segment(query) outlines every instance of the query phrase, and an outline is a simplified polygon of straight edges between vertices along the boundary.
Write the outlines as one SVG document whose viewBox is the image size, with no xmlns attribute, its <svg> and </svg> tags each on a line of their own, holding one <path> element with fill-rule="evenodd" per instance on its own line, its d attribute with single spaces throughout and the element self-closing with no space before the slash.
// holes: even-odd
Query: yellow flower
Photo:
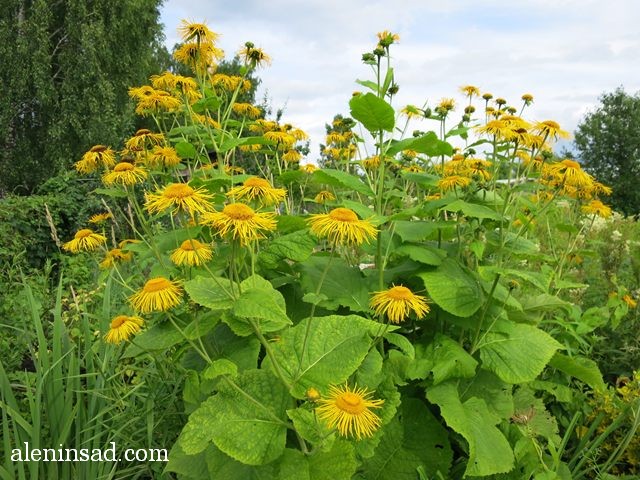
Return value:
<svg viewBox="0 0 640 480">
<path fill-rule="evenodd" d="M 548 165 L 543 173 L 550 174 L 556 178 L 561 183 L 566 183 L 571 186 L 576 187 L 587 187 L 592 185 L 594 178 L 582 170 L 580 164 L 577 162 L 569 159 L 565 159 L 560 162 Z"/>
<path fill-rule="evenodd" d="M 480 96 L 480 91 L 478 87 L 471 85 L 467 85 L 460 87 L 460 91 L 467 96 L 471 97 L 474 96 Z"/>
<path fill-rule="evenodd" d="M 173 263 L 179 266 L 187 265 L 192 266 L 198 266 L 203 264 L 212 259 L 213 255 L 211 248 L 207 245 L 202 243 L 194 239 L 192 240 L 186 240 L 171 254 L 170 259 Z"/>
<path fill-rule="evenodd" d="M 291 149 L 291 147 L 295 144 L 296 140 L 294 136 L 289 133 L 280 131 L 272 131 L 264 133 L 264 138 L 275 143 L 278 146 L 282 146 L 287 149 Z"/>
<path fill-rule="evenodd" d="M 323 190 L 324 191 L 321 191 L 316 195 L 314 199 L 316 203 L 322 203 L 322 204 L 328 201 L 332 201 L 336 199 L 336 198 L 332 192 Z"/>
<path fill-rule="evenodd" d="M 152 89 L 152 91 L 148 94 L 138 99 L 138 103 L 136 107 L 135 112 L 140 115 L 145 116 L 150 113 L 155 113 L 163 111 L 172 112 L 180 108 L 182 104 L 180 100 L 172 96 L 170 93 L 163 90 L 158 90 Z"/>
<path fill-rule="evenodd" d="M 257 213 L 250 206 L 240 203 L 232 203 L 225 206 L 221 212 L 215 212 L 204 215 L 202 223 L 210 225 L 218 230 L 219 235 L 224 236 L 231 233 L 233 240 L 238 239 L 241 245 L 246 245 L 251 242 L 265 237 L 261 231 L 272 231 L 276 229 L 276 223 L 273 213 Z"/>
<path fill-rule="evenodd" d="M 125 252 L 120 248 L 115 248 L 107 252 L 105 257 L 103 261 L 99 263 L 100 268 L 105 269 L 111 268 L 118 262 L 123 262 L 130 261 L 134 255 L 130 252 Z"/>
<path fill-rule="evenodd" d="M 262 112 L 259 108 L 254 106 L 249 103 L 233 103 L 232 108 L 233 112 L 239 115 L 245 116 L 250 118 L 255 119 L 259 118 Z"/>
<path fill-rule="evenodd" d="M 152 165 L 157 165 L 165 167 L 172 167 L 178 165 L 181 161 L 174 147 L 169 147 L 155 146 L 150 154 L 147 158 L 147 162 Z"/>
<path fill-rule="evenodd" d="M 183 41 L 188 41 L 195 40 L 198 42 L 215 42 L 219 37 L 220 35 L 210 30 L 206 24 L 202 23 L 196 23 L 186 20 L 182 20 L 180 27 L 178 27 L 178 31 L 181 35 Z"/>
<path fill-rule="evenodd" d="M 81 251 L 91 251 L 95 250 L 102 245 L 106 243 L 106 237 L 103 235 L 95 233 L 89 229 L 81 229 L 74 235 L 74 239 L 63 244 L 62 248 L 67 251 L 71 251 L 73 253 L 78 253 Z"/>
<path fill-rule="evenodd" d="M 253 68 L 259 67 L 271 63 L 271 59 L 261 48 L 257 48 L 252 42 L 246 42 L 245 47 L 238 52 L 238 54 L 245 63 Z"/>
<path fill-rule="evenodd" d="M 593 214 L 599 216 L 603 218 L 607 218 L 611 216 L 612 212 L 611 208 L 598 200 L 592 200 L 587 204 L 581 207 L 583 213 L 589 214 Z"/>
<path fill-rule="evenodd" d="M 505 121 L 496 119 L 488 122 L 484 125 L 475 128 L 479 133 L 483 133 L 494 136 L 498 138 L 508 140 L 512 138 L 513 134 L 511 126 Z"/>
<path fill-rule="evenodd" d="M 565 131 L 561 129 L 559 124 L 552 120 L 546 120 L 541 122 L 536 123 L 533 128 L 534 133 L 536 133 L 542 136 L 547 136 L 555 139 L 560 138 L 564 138 L 566 139 L 571 137 L 570 133 Z"/>
<path fill-rule="evenodd" d="M 456 187 L 463 188 L 469 186 L 471 182 L 470 178 L 457 175 L 453 175 L 442 178 L 438 182 L 438 188 L 445 192 L 451 190 L 455 189 Z"/>
<path fill-rule="evenodd" d="M 528 93 L 526 93 L 522 95 L 521 99 L 524 101 L 525 105 L 529 106 L 532 102 L 533 104 L 534 96 Z"/>
<path fill-rule="evenodd" d="M 229 197 L 234 197 L 240 199 L 246 199 L 251 200 L 256 199 L 264 205 L 272 205 L 283 201 L 286 195 L 286 190 L 281 188 L 275 188 L 265 179 L 257 177 L 251 177 L 243 182 L 243 186 L 237 186 L 229 190 L 226 195 Z"/>
<path fill-rule="evenodd" d="M 134 135 L 126 141 L 125 145 L 127 149 L 135 151 L 143 150 L 151 146 L 164 144 L 165 140 L 163 133 L 154 133 L 147 129 L 138 129 Z"/>
<path fill-rule="evenodd" d="M 381 425 L 381 418 L 370 409 L 382 408 L 384 400 L 371 400 L 372 392 L 368 392 L 366 388 L 355 388 L 351 389 L 348 385 L 340 386 L 330 386 L 329 398 L 317 400 L 319 405 L 316 410 L 318 417 L 326 421 L 331 428 L 336 428 L 341 436 L 346 437 L 355 436 L 358 440 L 364 437 L 371 437 Z"/>
<path fill-rule="evenodd" d="M 455 100 L 452 98 L 442 98 L 436 108 L 436 110 L 440 110 L 446 112 L 444 113 L 454 110 L 455 106 Z"/>
<path fill-rule="evenodd" d="M 403 321 L 407 318 L 412 310 L 419 319 L 423 318 L 430 310 L 425 297 L 416 295 L 409 289 L 401 285 L 386 290 L 374 293 L 370 301 L 370 306 L 374 311 L 376 316 L 381 316 L 386 315 L 392 323 L 399 323 Z"/>
<path fill-rule="evenodd" d="M 370 170 L 374 170 L 378 168 L 380 164 L 380 156 L 378 155 L 373 155 L 375 156 L 368 157 L 363 160 L 362 161 L 362 165 L 365 169 Z"/>
<path fill-rule="evenodd" d="M 129 300 L 134 309 L 142 313 L 150 313 L 156 311 L 166 311 L 180 304 L 181 301 L 182 291 L 177 282 L 171 281 L 163 277 L 156 277 L 147 281 L 142 289 L 130 297 Z"/>
<path fill-rule="evenodd" d="M 622 301 L 624 301 L 630 309 L 631 308 L 636 308 L 637 304 L 636 300 L 635 300 L 629 295 L 627 294 L 622 297 Z"/>
<path fill-rule="evenodd" d="M 302 156 L 301 153 L 296 150 L 288 150 L 287 152 L 282 155 L 282 158 L 285 162 L 290 163 L 297 163 L 301 160 Z M 256 146 L 260 147 L 259 145 Z"/>
<path fill-rule="evenodd" d="M 196 71 L 201 72 L 214 64 L 218 60 L 224 59 L 224 52 L 209 41 L 203 42 L 184 42 L 174 53 L 174 58 L 179 62 L 189 66 Z"/>
<path fill-rule="evenodd" d="M 203 188 L 195 189 L 184 183 L 173 183 L 154 193 L 145 193 L 146 202 L 145 206 L 150 213 L 159 213 L 173 207 L 172 213 L 181 210 L 187 211 L 192 217 L 197 213 L 203 213 L 213 210 L 208 201 L 213 196 L 207 193 Z"/>
<path fill-rule="evenodd" d="M 80 161 L 76 162 L 75 167 L 78 172 L 85 174 L 89 174 L 95 172 L 99 167 L 103 167 L 107 168 L 115 165 L 115 152 L 110 148 L 103 145 L 95 145 L 87 152 L 83 156 Z"/>
<path fill-rule="evenodd" d="M 144 323 L 143 319 L 137 316 L 133 316 L 119 315 L 112 319 L 110 326 L 110 330 L 105 334 L 104 338 L 106 342 L 114 344 L 119 344 L 127 340 L 140 331 Z"/>
<path fill-rule="evenodd" d="M 113 170 L 103 175 L 102 180 L 105 185 L 110 186 L 115 184 L 128 185 L 133 185 L 144 181 L 147 177 L 147 172 L 144 168 L 135 166 L 134 164 L 127 162 L 121 162 L 114 166 Z"/>
<path fill-rule="evenodd" d="M 328 238 L 331 243 L 345 245 L 358 245 L 367 242 L 376 235 L 377 231 L 376 227 L 367 220 L 360 220 L 354 211 L 347 208 L 335 208 L 327 214 L 316 214 L 311 216 L 308 220 L 312 232 L 319 237 L 324 238 Z"/>
<path fill-rule="evenodd" d="M 316 402 L 321 398 L 321 394 L 320 393 L 317 389 L 313 387 L 309 387 L 305 393 L 305 398 L 306 396 L 307 401 L 315 403 Z"/>
<path fill-rule="evenodd" d="M 382 47 L 388 47 L 393 44 L 399 42 L 400 38 L 398 34 L 394 34 L 387 30 L 377 33 L 378 40 L 378 44 Z"/>
<path fill-rule="evenodd" d="M 105 213 L 96 214 L 91 216 L 88 223 L 99 224 L 103 223 L 110 219 L 113 219 L 113 215 L 109 212 L 105 212 Z"/>
<path fill-rule="evenodd" d="M 300 165 L 300 169 L 304 171 L 306 173 L 310 174 L 316 171 L 317 169 L 317 167 L 315 165 L 311 164 L 306 164 L 304 165 Z"/>
</svg>

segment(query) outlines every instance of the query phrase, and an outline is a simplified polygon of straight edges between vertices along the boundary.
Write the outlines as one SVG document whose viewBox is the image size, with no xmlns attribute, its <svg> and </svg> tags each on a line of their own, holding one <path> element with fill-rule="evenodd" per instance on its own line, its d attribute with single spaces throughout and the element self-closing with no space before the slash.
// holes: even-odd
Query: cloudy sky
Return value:
<svg viewBox="0 0 640 480">
<path fill-rule="evenodd" d="M 318 144 L 324 141 L 324 126 L 338 113 L 349 115 L 348 102 L 353 91 L 363 89 L 355 83 L 355 79 L 371 79 L 371 68 L 361 63 L 361 55 L 375 47 L 377 32 L 387 29 L 400 35 L 400 43 L 392 47 L 392 58 L 400 91 L 393 103 L 397 110 L 408 104 L 434 106 L 442 97 L 454 97 L 463 101 L 457 89 L 464 84 L 477 85 L 482 91 L 506 98 L 510 105 L 519 106 L 522 93 L 533 93 L 536 103 L 523 115 L 530 120 L 557 120 L 565 130 L 572 131 L 586 112 L 595 107 L 601 94 L 622 86 L 631 94 L 640 89 L 640 3 L 636 0 L 448 0 L 341 0 L 241 0 L 233 1 L 205 0 L 166 0 L 161 13 L 169 49 L 178 41 L 177 27 L 182 19 L 206 23 L 222 36 L 218 44 L 231 58 L 246 41 L 252 41 L 272 57 L 272 66 L 258 72 L 263 81 L 258 96 L 266 94 L 274 108 L 285 107 L 284 120 L 308 132 L 312 140 L 310 161 L 318 156 Z M 423 121 L 410 129 L 428 130 L 437 128 L 433 122 Z"/>
</svg>

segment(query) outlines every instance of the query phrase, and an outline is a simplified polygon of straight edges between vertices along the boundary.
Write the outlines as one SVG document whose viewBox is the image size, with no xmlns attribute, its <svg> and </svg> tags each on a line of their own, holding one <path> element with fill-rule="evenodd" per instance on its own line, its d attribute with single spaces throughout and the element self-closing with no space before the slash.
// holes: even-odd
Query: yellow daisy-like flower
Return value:
<svg viewBox="0 0 640 480">
<path fill-rule="evenodd" d="M 343 245 L 361 245 L 377 235 L 377 228 L 367 220 L 360 220 L 355 212 L 347 208 L 340 208 L 332 209 L 328 214 L 316 214 L 311 216 L 308 221 L 312 232 L 319 237 L 324 238 L 328 238 L 331 243 Z"/>
<path fill-rule="evenodd" d="M 246 245 L 251 242 L 265 237 L 261 231 L 272 231 L 276 229 L 276 222 L 273 213 L 257 213 L 252 208 L 245 204 L 239 203 L 232 203 L 225 206 L 221 212 L 215 212 L 207 214 L 203 218 L 202 223 L 213 226 L 218 231 L 219 235 L 224 236 L 230 233 L 234 240 L 238 239 L 241 245 Z"/>
<path fill-rule="evenodd" d="M 399 285 L 386 290 L 374 293 L 370 301 L 370 306 L 374 311 L 376 316 L 381 316 L 386 315 L 390 322 L 398 324 L 407 318 L 412 310 L 419 319 L 423 318 L 430 310 L 425 297 L 414 294 L 411 290 L 406 287 Z"/>
<path fill-rule="evenodd" d="M 363 160 L 362 161 L 362 165 L 365 169 L 369 170 L 373 170 L 377 169 L 380 165 L 380 156 L 378 155 L 373 155 L 375 156 L 368 157 Z"/>
<path fill-rule="evenodd" d="M 452 175 L 443 178 L 439 180 L 437 185 L 439 189 L 445 192 L 451 190 L 455 189 L 456 187 L 463 188 L 469 186 L 471 182 L 470 178 L 458 175 Z"/>
<path fill-rule="evenodd" d="M 170 259 L 173 263 L 179 266 L 187 265 L 190 266 L 198 266 L 207 262 L 213 258 L 213 253 L 211 248 L 207 245 L 202 243 L 194 239 L 192 240 L 186 240 L 171 254 Z"/>
<path fill-rule="evenodd" d="M 583 213 L 596 215 L 603 218 L 607 218 L 611 216 L 612 212 L 611 208 L 603 203 L 599 200 L 592 200 L 587 204 L 581 207 Z"/>
<path fill-rule="evenodd" d="M 318 193 L 315 197 L 315 202 L 318 203 L 324 204 L 328 201 L 332 201 L 336 199 L 335 195 L 332 192 L 324 190 Z"/>
<path fill-rule="evenodd" d="M 113 219 L 113 215 L 109 212 L 104 212 L 106 213 L 95 214 L 90 217 L 89 222 L 90 223 L 97 224 L 101 224 L 105 222 L 110 219 Z"/>
<path fill-rule="evenodd" d="M 102 179 L 104 184 L 108 186 L 119 184 L 124 186 L 128 185 L 132 185 L 143 182 L 147 177 L 148 173 L 145 169 L 128 162 L 121 162 L 114 166 L 113 170 L 103 175 Z"/>
<path fill-rule="evenodd" d="M 281 188 L 275 188 L 265 179 L 257 177 L 251 177 L 243 182 L 242 186 L 237 186 L 229 190 L 226 195 L 229 197 L 234 197 L 240 199 L 246 199 L 251 200 L 256 199 L 264 205 L 272 205 L 283 201 L 286 195 L 286 190 Z"/>
<path fill-rule="evenodd" d="M 154 193 L 145 193 L 146 202 L 145 206 L 150 213 L 158 213 L 166 210 L 172 208 L 174 213 L 179 210 L 187 211 L 193 217 L 197 212 L 202 214 L 211 211 L 213 207 L 207 202 L 213 197 L 202 188 L 194 189 L 185 183 L 172 183 Z"/>
<path fill-rule="evenodd" d="M 478 87 L 471 85 L 467 85 L 460 87 L 460 91 L 465 95 L 469 97 L 476 96 L 480 96 L 480 90 Z"/>
<path fill-rule="evenodd" d="M 187 65 L 197 71 L 201 71 L 214 64 L 215 61 L 220 60 L 224 58 L 224 52 L 209 41 L 203 42 L 192 42 L 184 42 L 173 54 L 174 58 L 179 62 Z"/>
<path fill-rule="evenodd" d="M 296 138 L 289 133 L 280 131 L 272 131 L 264 133 L 264 138 L 275 143 L 278 147 L 282 146 L 286 149 L 290 149 L 296 142 Z"/>
<path fill-rule="evenodd" d="M 254 106 L 249 103 L 233 103 L 232 108 L 233 112 L 239 115 L 245 116 L 252 119 L 258 119 L 262 113 L 260 108 Z"/>
<path fill-rule="evenodd" d="M 351 388 L 347 385 L 343 386 L 330 386 L 330 392 L 327 398 L 318 399 L 318 406 L 316 410 L 318 417 L 326 421 L 330 428 L 336 428 L 341 436 L 346 437 L 354 436 L 359 440 L 365 437 L 371 437 L 381 425 L 381 418 L 370 409 L 382 408 L 384 400 L 378 399 L 371 399 L 373 392 L 368 392 L 366 388 Z"/>
<path fill-rule="evenodd" d="M 630 309 L 631 308 L 636 308 L 637 304 L 636 300 L 631 297 L 631 296 L 627 294 L 622 297 L 622 301 L 624 301 Z"/>
<path fill-rule="evenodd" d="M 88 174 L 92 173 L 101 167 L 107 168 L 115 165 L 115 152 L 110 148 L 103 145 L 95 145 L 87 152 L 83 156 L 80 161 L 75 163 L 75 167 L 77 171 L 84 174 Z"/>
<path fill-rule="evenodd" d="M 153 90 L 147 95 L 138 99 L 138 103 L 136 107 L 135 112 L 141 116 L 145 116 L 150 113 L 155 113 L 163 111 L 172 112 L 180 108 L 182 104 L 180 100 L 174 97 L 168 92 L 161 90 Z"/>
<path fill-rule="evenodd" d="M 391 32 L 385 29 L 384 31 L 377 33 L 378 43 L 382 47 L 388 47 L 393 44 L 399 42 L 400 36 Z"/>
<path fill-rule="evenodd" d="M 522 95 L 521 99 L 524 101 L 525 105 L 529 106 L 532 102 L 533 103 L 534 98 L 532 94 L 528 93 L 526 93 Z"/>
<path fill-rule="evenodd" d="M 451 111 L 455 109 L 455 100 L 452 98 L 442 98 L 436 108 L 445 112 L 447 112 Z"/>
<path fill-rule="evenodd" d="M 567 139 L 571 137 L 570 133 L 561 129 L 559 124 L 552 120 L 547 120 L 540 122 L 536 123 L 533 128 L 534 133 L 536 133 L 542 136 L 547 136 L 555 139 L 559 138 L 563 138 Z"/>
<path fill-rule="evenodd" d="M 181 24 L 178 28 L 178 31 L 181 35 L 183 41 L 188 41 L 195 40 L 199 42 L 214 42 L 218 39 L 220 35 L 210 30 L 208 26 L 203 23 L 196 23 L 186 20 L 182 20 Z"/>
<path fill-rule="evenodd" d="M 119 344 L 130 339 L 131 337 L 139 332 L 144 324 L 143 319 L 137 316 L 133 316 L 119 315 L 112 319 L 110 326 L 110 330 L 105 334 L 104 338 L 107 343 Z"/>
<path fill-rule="evenodd" d="M 288 150 L 287 152 L 282 155 L 282 159 L 287 163 L 299 163 L 302 157 L 301 153 L 296 150 Z"/>
<path fill-rule="evenodd" d="M 161 133 L 155 133 L 147 129 L 139 129 L 133 136 L 126 141 L 125 145 L 127 149 L 134 151 L 143 150 L 151 146 L 160 145 L 165 142 L 165 136 Z"/>
<path fill-rule="evenodd" d="M 103 235 L 95 233 L 90 229 L 81 229 L 74 235 L 74 239 L 63 244 L 62 248 L 67 251 L 71 251 L 73 253 L 78 253 L 81 251 L 93 251 L 106 243 L 106 237 Z"/>
<path fill-rule="evenodd" d="M 495 136 L 501 139 L 506 139 L 508 140 L 512 138 L 513 134 L 511 126 L 506 121 L 496 119 L 488 122 L 484 125 L 475 128 L 480 133 L 484 133 L 490 135 Z"/>
<path fill-rule="evenodd" d="M 147 162 L 153 166 L 172 167 L 177 165 L 181 162 L 181 158 L 178 156 L 177 152 L 174 147 L 169 147 L 155 146 L 150 154 L 147 158 Z"/>
<path fill-rule="evenodd" d="M 592 185 L 593 181 L 593 177 L 587 173 L 583 171 L 579 163 L 573 160 L 565 159 L 560 162 L 548 165 L 544 173 L 550 174 L 562 183 L 566 183 L 571 186 L 578 187 L 587 187 Z"/>
<path fill-rule="evenodd" d="M 238 52 L 239 57 L 243 60 L 245 64 L 255 68 L 271 63 L 271 59 L 261 48 L 257 48 L 252 42 L 246 42 L 245 47 Z"/>
<path fill-rule="evenodd" d="M 113 267 L 118 262 L 123 262 L 130 261 L 134 255 L 130 252 L 125 252 L 120 248 L 115 248 L 107 252 L 105 257 L 103 261 L 99 263 L 100 268 L 104 269 L 108 269 Z"/>
<path fill-rule="evenodd" d="M 180 304 L 182 295 L 182 291 L 177 282 L 169 280 L 164 277 L 157 277 L 148 280 L 140 291 L 129 297 L 129 301 L 135 310 L 142 313 L 150 313 L 156 311 L 166 311 Z"/>
<path fill-rule="evenodd" d="M 307 164 L 303 165 L 300 165 L 300 169 L 304 171 L 306 173 L 311 174 L 317 170 L 317 168 L 315 165 L 311 164 Z"/>
</svg>

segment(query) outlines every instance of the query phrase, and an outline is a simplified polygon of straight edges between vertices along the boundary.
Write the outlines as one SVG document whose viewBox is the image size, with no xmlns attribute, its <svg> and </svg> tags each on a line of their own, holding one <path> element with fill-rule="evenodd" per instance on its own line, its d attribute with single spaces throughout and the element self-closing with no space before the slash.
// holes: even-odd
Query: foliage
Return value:
<svg viewBox="0 0 640 480">
<path fill-rule="evenodd" d="M 160 1 L 129 0 L 124 2 L 73 0 L 53 2 L 42 0 L 10 0 L 3 4 L 3 14 L 0 23 L 0 60 L 3 66 L 0 76 L 4 90 L 3 101 L 0 105 L 0 164 L 3 174 L 0 184 L 0 192 L 28 193 L 53 173 L 68 166 L 99 139 L 107 144 L 117 144 L 123 133 L 132 129 L 134 120 L 126 89 L 160 68 L 162 31 L 158 22 Z"/>
<path fill-rule="evenodd" d="M 640 174 L 640 92 L 633 95 L 626 93 L 621 87 L 612 92 L 603 94 L 600 100 L 600 105 L 593 111 L 587 114 L 578 126 L 575 135 L 575 145 L 580 159 L 587 170 L 612 187 L 614 191 L 611 198 L 611 203 L 614 208 L 628 215 L 638 214 L 640 210 L 640 194 L 638 190 L 636 180 Z"/>
<path fill-rule="evenodd" d="M 398 36 L 382 31 L 374 50 L 363 55 L 376 80 L 358 80 L 369 92 L 354 95 L 348 105 L 357 129 L 343 119 L 328 132 L 339 153 L 320 169 L 292 154 L 307 136 L 300 129 L 265 118 L 260 110 L 237 99 L 252 87 L 246 77 L 269 58 L 250 42 L 241 52 L 242 75 L 224 75 L 215 69 L 222 56 L 207 25 L 186 23 L 182 28 L 184 43 L 174 56 L 192 69 L 193 78 L 168 72 L 131 91 L 141 115 L 152 118 L 160 131 L 141 130 L 124 142 L 128 150 L 110 158 L 103 149 L 91 150 L 77 167 L 94 178 L 100 175 L 106 187 L 95 190 L 127 224 L 108 237 L 83 227 L 62 248 L 101 260 L 102 280 L 119 283 L 120 290 L 104 293 L 104 303 L 113 306 L 107 340 L 104 354 L 140 362 L 147 358 L 168 359 L 186 377 L 182 397 L 187 418 L 172 449 L 166 470 L 186 479 L 225 478 L 426 478 L 567 479 L 587 472 L 577 456 L 583 447 L 593 450 L 622 426 L 615 422 L 603 434 L 575 436 L 588 390 L 602 391 L 606 388 L 597 364 L 584 356 L 587 334 L 610 321 L 615 305 L 593 311 L 581 309 L 571 294 L 587 287 L 577 282 L 571 264 L 581 240 L 598 218 L 612 214 L 602 200 L 610 190 L 569 159 L 553 159 L 551 143 L 566 134 L 554 120 L 530 123 L 504 100 L 485 95 L 483 112 L 474 117 L 478 88 L 466 86 L 464 114 L 454 121 L 455 100 L 445 98 L 432 110 L 408 105 L 398 113 L 392 104 L 398 89 L 389 51 Z M 404 134 L 417 119 L 432 121 L 435 130 Z M 249 176 L 237 165 L 251 163 L 261 177 Z M 601 472 L 607 473 L 618 459 L 610 455 Z M 521 114 L 532 100 L 524 94 Z M 363 157 L 370 145 L 375 154 Z"/>
</svg>

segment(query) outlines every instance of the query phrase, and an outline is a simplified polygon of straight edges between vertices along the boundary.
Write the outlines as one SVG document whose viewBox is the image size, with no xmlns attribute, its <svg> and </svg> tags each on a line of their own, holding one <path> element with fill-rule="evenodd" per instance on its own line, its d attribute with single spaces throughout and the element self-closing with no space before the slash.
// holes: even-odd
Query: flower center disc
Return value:
<svg viewBox="0 0 640 480">
<path fill-rule="evenodd" d="M 167 187 L 164 192 L 164 196 L 167 198 L 184 198 L 193 195 L 194 191 L 190 186 L 180 183 L 172 184 Z"/>
<path fill-rule="evenodd" d="M 186 240 L 181 244 L 180 249 L 186 251 L 192 251 L 196 250 L 202 246 L 197 240 Z"/>
<path fill-rule="evenodd" d="M 223 213 L 233 220 L 248 220 L 252 219 L 255 214 L 252 208 L 246 205 L 238 203 L 233 203 L 235 204 L 230 204 L 224 207 Z"/>
<path fill-rule="evenodd" d="M 577 170 L 579 170 L 581 169 L 580 164 L 574 161 L 567 159 L 566 159 L 561 162 L 565 167 Z"/>
<path fill-rule="evenodd" d="M 130 163 L 126 162 L 119 162 L 114 168 L 114 172 L 117 172 L 130 171 L 134 169 L 134 165 Z"/>
<path fill-rule="evenodd" d="M 110 327 L 113 329 L 117 328 L 124 324 L 127 321 L 128 317 L 124 315 L 122 315 L 115 317 L 111 322 Z"/>
<path fill-rule="evenodd" d="M 267 180 L 257 177 L 253 177 L 248 179 L 244 182 L 244 186 L 247 187 L 253 187 L 270 188 L 271 186 Z"/>
<path fill-rule="evenodd" d="M 335 403 L 337 407 L 346 412 L 352 414 L 359 414 L 366 408 L 362 400 L 361 396 L 355 394 L 350 392 L 346 392 L 336 398 Z"/>
<path fill-rule="evenodd" d="M 91 152 L 96 153 L 102 152 L 106 150 L 107 148 L 106 146 L 102 145 L 96 145 L 90 149 Z"/>
<path fill-rule="evenodd" d="M 147 129 L 139 129 L 135 134 L 134 136 L 140 136 L 147 135 L 151 133 L 151 131 Z"/>
<path fill-rule="evenodd" d="M 358 218 L 356 214 L 351 210 L 346 208 L 336 208 L 329 213 L 329 217 L 334 220 L 342 222 L 357 222 Z"/>
<path fill-rule="evenodd" d="M 171 287 L 171 283 L 163 277 L 158 277 L 150 280 L 146 283 L 143 289 L 144 292 L 149 293 L 161 291 Z"/>
<path fill-rule="evenodd" d="M 413 295 L 411 291 L 407 288 L 403 286 L 396 286 L 388 290 L 388 295 L 395 300 L 407 300 L 411 299 Z"/>
<path fill-rule="evenodd" d="M 560 129 L 560 125 L 556 122 L 552 120 L 546 120 L 548 121 L 544 121 L 541 123 L 553 129 L 557 129 L 556 130 Z"/>
<path fill-rule="evenodd" d="M 93 232 L 89 229 L 81 229 L 75 234 L 75 238 L 78 239 L 89 237 Z"/>
</svg>

